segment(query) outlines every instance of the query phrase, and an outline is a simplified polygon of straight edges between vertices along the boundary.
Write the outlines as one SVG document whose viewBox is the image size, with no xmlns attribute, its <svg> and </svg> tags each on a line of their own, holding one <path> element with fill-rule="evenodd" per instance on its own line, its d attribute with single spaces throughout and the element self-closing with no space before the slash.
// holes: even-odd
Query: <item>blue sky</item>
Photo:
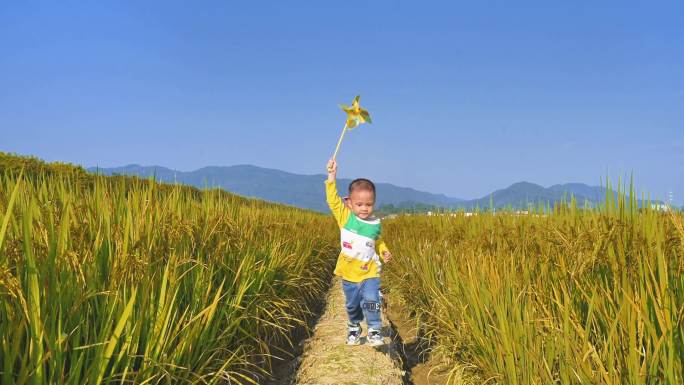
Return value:
<svg viewBox="0 0 684 385">
<path fill-rule="evenodd" d="M 547 186 L 571 181 L 597 185 L 604 178 L 634 173 L 639 189 L 660 197 L 673 190 L 677 204 L 684 204 L 684 28 L 684 2 L 578 1 L 567 2 L 529 1 L 427 2 L 260 2 L 214 1 L 192 2 L 34 2 L 3 2 L 0 6 L 0 150 L 34 155 L 47 160 L 106 167 L 134 163 L 190 170 L 209 165 L 253 164 L 299 173 L 322 173 L 336 143 L 344 117 L 338 106 L 360 93 L 375 122 L 347 134 L 338 159 L 342 177 L 365 177 L 462 198 L 474 198 L 523 180 Z"/>
</svg>

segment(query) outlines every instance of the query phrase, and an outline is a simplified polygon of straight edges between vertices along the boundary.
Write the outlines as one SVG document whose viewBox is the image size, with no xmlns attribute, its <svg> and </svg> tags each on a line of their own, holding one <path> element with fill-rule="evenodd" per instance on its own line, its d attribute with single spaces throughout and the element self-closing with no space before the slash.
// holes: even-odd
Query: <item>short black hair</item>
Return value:
<svg viewBox="0 0 684 385">
<path fill-rule="evenodd" d="M 375 197 L 376 190 L 375 192 L 375 186 L 373 182 L 367 179 L 363 178 L 358 178 L 354 180 L 349 184 L 349 194 L 351 195 L 352 191 L 357 190 L 362 190 L 371 191 Z"/>
</svg>

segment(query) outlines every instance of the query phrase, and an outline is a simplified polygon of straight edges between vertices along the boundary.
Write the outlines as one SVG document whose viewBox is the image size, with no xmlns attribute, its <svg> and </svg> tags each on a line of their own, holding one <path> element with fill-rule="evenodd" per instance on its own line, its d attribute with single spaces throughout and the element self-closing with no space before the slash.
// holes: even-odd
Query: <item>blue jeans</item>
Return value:
<svg viewBox="0 0 684 385">
<path fill-rule="evenodd" d="M 349 323 L 356 325 L 365 319 L 369 329 L 381 330 L 382 326 L 379 292 L 380 279 L 376 277 L 367 279 L 357 283 L 342 280 L 343 289 L 346 300 L 346 309 L 349 319 Z"/>
</svg>

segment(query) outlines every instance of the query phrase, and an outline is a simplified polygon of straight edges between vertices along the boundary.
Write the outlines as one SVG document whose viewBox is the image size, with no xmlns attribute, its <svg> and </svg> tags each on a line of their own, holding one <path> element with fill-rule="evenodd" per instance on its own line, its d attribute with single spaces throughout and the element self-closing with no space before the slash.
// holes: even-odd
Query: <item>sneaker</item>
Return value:
<svg viewBox="0 0 684 385">
<path fill-rule="evenodd" d="M 383 336 L 382 335 L 381 331 L 372 329 L 369 329 L 368 336 L 367 335 L 368 344 L 371 346 L 379 346 L 384 344 Z"/>
<path fill-rule="evenodd" d="M 361 341 L 361 329 L 360 325 L 349 325 L 348 330 L 347 341 L 347 345 L 359 345 Z"/>
</svg>

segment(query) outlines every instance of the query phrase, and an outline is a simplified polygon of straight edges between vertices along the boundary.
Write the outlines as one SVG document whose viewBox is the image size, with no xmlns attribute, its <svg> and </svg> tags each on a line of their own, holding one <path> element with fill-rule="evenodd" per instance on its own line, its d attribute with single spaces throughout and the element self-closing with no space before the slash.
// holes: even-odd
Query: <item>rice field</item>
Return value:
<svg viewBox="0 0 684 385">
<path fill-rule="evenodd" d="M 400 298 L 416 317 L 416 325 L 431 343 L 431 355 L 440 358 L 449 374 L 449 383 L 524 384 L 660 384 L 680 385 L 684 382 L 684 219 L 681 213 L 665 213 L 637 207 L 636 201 L 620 191 L 615 200 L 610 192 L 604 207 L 594 209 L 578 209 L 575 203 L 521 215 L 509 212 L 424 216 L 403 216 L 384 222 L 383 231 L 395 254 L 393 262 L 387 265 L 383 280 L 391 296 Z"/>
<path fill-rule="evenodd" d="M 337 228 L 326 215 L 239 197 L 221 191 L 202 191 L 186 187 L 162 185 L 138 178 L 92 176 L 69 165 L 46 165 L 31 159 L 0 155 L 0 300 L 0 384 L 190 384 L 249 383 L 270 370 L 271 356 L 287 347 L 293 331 L 309 315 L 311 303 L 325 294 L 337 252 Z"/>
<path fill-rule="evenodd" d="M 324 296 L 338 250 L 338 229 L 327 215 L 240 197 L 225 192 L 159 184 L 135 178 L 91 176 L 79 168 L 0 154 L 0 384 L 185 384 L 256 383 L 271 370 L 272 358 L 290 345 L 293 331 L 311 314 L 311 304 Z M 540 207 L 524 215 L 508 212 L 424 216 L 400 216 L 383 222 L 383 234 L 395 256 L 385 267 L 382 280 L 392 300 L 401 299 L 429 343 L 430 354 L 441 361 L 451 384 L 684 384 L 684 215 L 638 207 L 637 202 L 619 190 L 616 200 L 610 191 L 602 208 L 578 208 L 576 204 Z"/>
</svg>

